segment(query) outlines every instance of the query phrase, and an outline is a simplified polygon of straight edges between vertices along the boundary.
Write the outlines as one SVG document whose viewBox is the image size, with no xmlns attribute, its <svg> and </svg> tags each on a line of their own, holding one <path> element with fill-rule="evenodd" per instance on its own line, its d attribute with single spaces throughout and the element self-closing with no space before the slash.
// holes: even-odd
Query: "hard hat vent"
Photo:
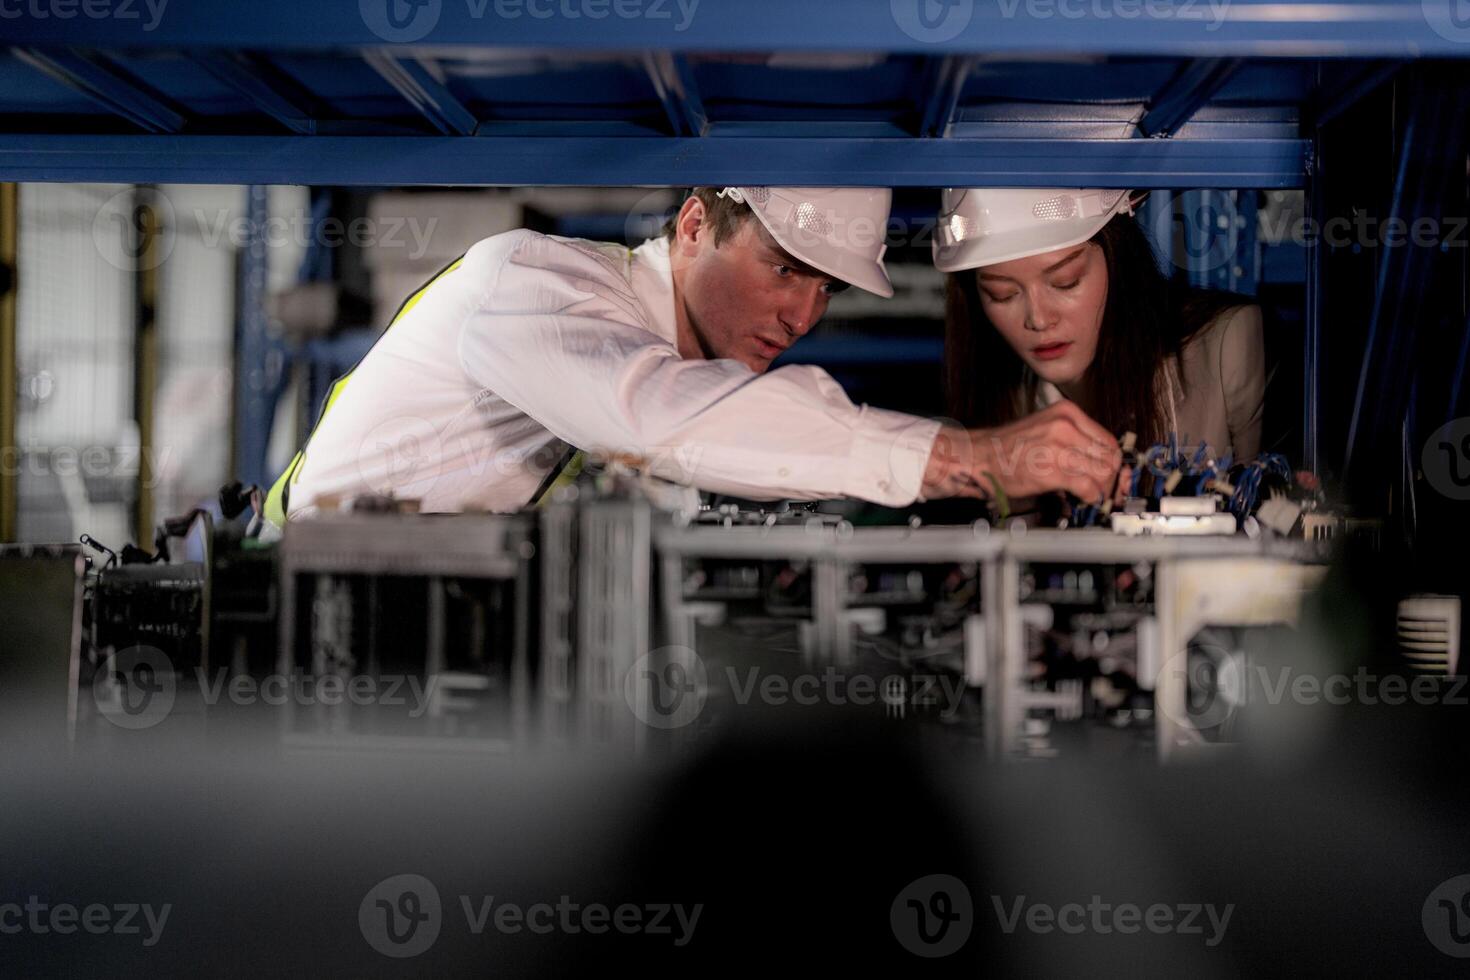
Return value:
<svg viewBox="0 0 1470 980">
<path fill-rule="evenodd" d="M 764 205 L 769 199 L 771 190 L 767 187 L 761 186 L 746 188 L 744 193 L 748 202 L 753 204 Z"/>
<path fill-rule="evenodd" d="M 1036 218 L 1044 220 L 1067 220 L 1076 217 L 1078 212 L 1078 204 L 1075 198 L 1069 195 L 1063 195 L 1038 202 L 1032 207 L 1032 213 Z"/>
<path fill-rule="evenodd" d="M 796 224 L 800 229 L 813 232 L 824 236 L 830 234 L 832 229 L 830 223 L 824 215 L 823 216 L 811 202 L 802 202 L 796 212 Z"/>
<path fill-rule="evenodd" d="M 949 237 L 956 243 L 975 237 L 978 230 L 977 224 L 965 216 L 957 213 L 953 213 L 948 216 L 947 220 Z"/>
</svg>

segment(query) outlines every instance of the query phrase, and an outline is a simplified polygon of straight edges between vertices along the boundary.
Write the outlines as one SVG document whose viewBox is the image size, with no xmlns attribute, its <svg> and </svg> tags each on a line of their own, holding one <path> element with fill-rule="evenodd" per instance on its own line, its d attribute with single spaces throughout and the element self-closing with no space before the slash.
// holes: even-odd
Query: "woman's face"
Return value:
<svg viewBox="0 0 1470 980">
<path fill-rule="evenodd" d="M 980 301 L 987 316 L 1014 350 L 1039 377 L 1060 386 L 1080 381 L 1094 359 L 1108 291 L 1108 268 L 1101 248 L 1093 241 L 1041 254 L 982 267 L 975 271 Z"/>
</svg>

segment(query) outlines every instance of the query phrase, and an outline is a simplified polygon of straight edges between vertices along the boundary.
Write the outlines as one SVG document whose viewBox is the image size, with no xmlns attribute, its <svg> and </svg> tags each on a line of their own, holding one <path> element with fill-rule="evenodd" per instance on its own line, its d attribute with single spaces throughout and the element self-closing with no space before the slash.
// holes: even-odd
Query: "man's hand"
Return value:
<svg viewBox="0 0 1470 980">
<path fill-rule="evenodd" d="M 992 476 L 1009 498 L 1021 498 L 1059 489 L 1090 503 L 1117 493 L 1122 456 L 1116 439 L 1072 402 L 1064 400 L 1009 424 L 991 429 L 965 429 L 945 425 L 935 440 L 924 476 L 922 495 L 927 499 L 948 496 L 993 497 Z"/>
</svg>

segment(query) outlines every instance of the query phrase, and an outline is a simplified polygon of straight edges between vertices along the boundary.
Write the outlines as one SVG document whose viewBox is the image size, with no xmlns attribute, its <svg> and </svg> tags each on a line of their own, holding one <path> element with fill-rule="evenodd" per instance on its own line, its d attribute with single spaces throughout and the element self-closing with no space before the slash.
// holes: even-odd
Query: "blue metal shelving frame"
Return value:
<svg viewBox="0 0 1470 980">
<path fill-rule="evenodd" d="M 88 7 L 119 11 L 115 16 L 88 16 L 74 5 L 70 17 L 27 15 L 27 11 L 58 6 L 39 0 L 9 0 L 1 20 L 11 43 L 107 46 L 292 50 L 353 47 L 390 43 L 596 50 L 664 50 L 736 52 L 794 50 L 1033 54 L 1037 53 L 1400 57 L 1461 57 L 1470 31 L 1453 5 L 1442 0 L 1340 0 L 1330 2 L 1262 0 L 812 0 L 344 0 L 256 0 L 248 4 L 164 1 L 160 13 L 146 0 L 96 0 Z"/>
<path fill-rule="evenodd" d="M 1107 186 L 1183 188 L 1284 188 L 1301 186 L 1307 170 L 1309 143 L 1298 139 L 1196 140 L 1089 139 L 1085 140 L 728 137 L 724 138 L 536 137 L 116 136 L 0 135 L 0 176 L 7 180 L 44 181 L 293 183 L 344 186 L 549 185 L 570 184 L 678 186 L 700 184 L 950 186 L 979 182 L 999 186 Z"/>
<path fill-rule="evenodd" d="M 352 186 L 525 185 L 863 184 L 893 186 L 1105 186 L 1192 191 L 1305 188 L 1313 214 L 1322 206 L 1313 181 L 1322 127 L 1416 60 L 1470 58 L 1470 20 L 1460 16 L 1460 0 L 511 0 L 0 0 L 0 181 L 188 182 Z M 1305 463 L 1316 469 L 1321 329 L 1321 248 L 1308 247 L 1306 260 Z"/>
<path fill-rule="evenodd" d="M 648 185 L 718 182 L 1152 186 L 1175 188 L 1277 188 L 1303 185 L 1311 167 L 1309 128 L 1381 83 L 1406 59 L 1470 57 L 1470 23 L 1457 20 L 1458 0 L 1346 0 L 1282 3 L 1265 0 L 322 0 L 257 0 L 251 4 L 164 0 L 0 0 L 0 180 L 304 183 L 375 186 L 499 184 Z"/>
</svg>

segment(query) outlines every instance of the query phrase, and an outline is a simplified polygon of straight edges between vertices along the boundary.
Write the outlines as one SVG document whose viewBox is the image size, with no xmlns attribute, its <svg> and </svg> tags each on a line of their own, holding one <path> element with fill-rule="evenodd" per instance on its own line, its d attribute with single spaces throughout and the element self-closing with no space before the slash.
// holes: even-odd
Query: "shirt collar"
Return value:
<svg viewBox="0 0 1470 980">
<path fill-rule="evenodd" d="M 661 236 L 649 239 L 632 251 L 631 286 L 650 317 L 652 330 L 664 339 L 678 347 L 673 278 L 667 239 Z"/>
</svg>

